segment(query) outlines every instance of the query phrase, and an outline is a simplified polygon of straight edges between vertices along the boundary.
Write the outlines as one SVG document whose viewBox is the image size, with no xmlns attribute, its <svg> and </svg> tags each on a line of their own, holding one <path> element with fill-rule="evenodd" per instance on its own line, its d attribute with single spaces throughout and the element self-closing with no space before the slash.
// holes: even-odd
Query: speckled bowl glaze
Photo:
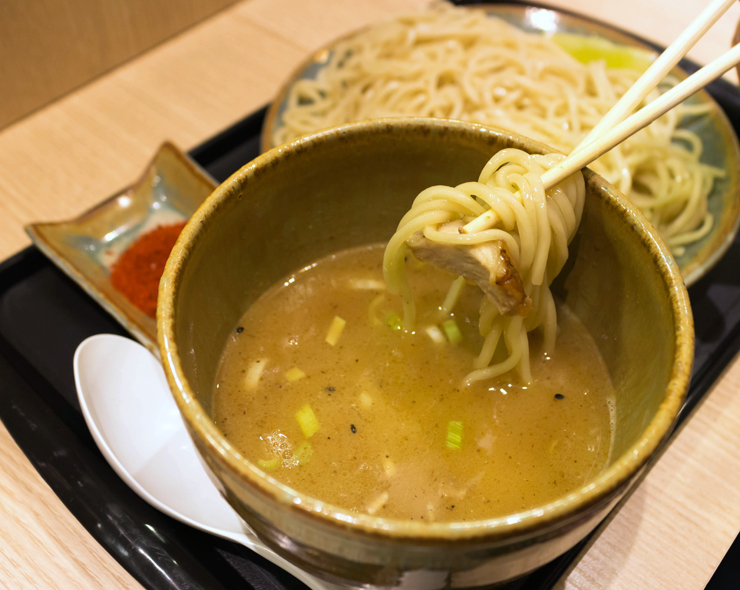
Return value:
<svg viewBox="0 0 740 590">
<path fill-rule="evenodd" d="M 714 225 L 708 234 L 701 239 L 686 246 L 684 252 L 676 258 L 687 286 L 694 284 L 712 268 L 726 252 L 732 243 L 740 225 L 740 145 L 732 126 L 724 112 L 709 94 L 704 89 L 687 100 L 690 104 L 707 105 L 710 111 L 704 116 L 685 117 L 680 126 L 696 133 L 704 144 L 702 162 L 725 170 L 725 177 L 716 180 L 708 199 L 708 211 L 713 215 Z M 599 37 L 621 45 L 635 47 L 651 52 L 654 48 L 637 37 L 596 21 L 561 10 L 528 5 L 524 3 L 509 4 L 496 3 L 467 7 L 468 10 L 483 10 L 490 16 L 499 18 L 527 32 L 546 34 L 560 32 Z M 262 131 L 261 146 L 264 152 L 274 146 L 273 135 L 280 127 L 290 91 L 297 82 L 304 79 L 314 79 L 330 60 L 336 44 L 367 29 L 361 29 L 334 41 L 314 52 L 295 70 L 281 88 L 268 111 Z M 686 73 L 677 67 L 672 73 L 679 79 L 685 79 Z"/>
<path fill-rule="evenodd" d="M 160 286 L 158 317 L 159 346 L 169 384 L 195 444 L 227 500 L 272 549 L 305 570 L 341 587 L 468 588 L 500 582 L 524 574 L 562 554 L 591 532 L 628 490 L 668 434 L 681 407 L 691 372 L 693 352 L 693 324 L 686 291 L 678 268 L 658 236 L 642 215 L 599 176 L 586 171 L 587 194 L 583 220 L 571 247 L 570 260 L 555 284 L 555 292 L 574 310 L 592 334 L 609 369 L 617 395 L 615 437 L 609 467 L 586 485 L 548 504 L 520 513 L 483 521 L 427 524 L 378 518 L 347 511 L 289 489 L 242 457 L 215 426 L 210 412 L 217 365 L 227 339 L 244 310 L 271 285 L 293 271 L 340 249 L 387 240 L 419 191 L 434 184 L 454 185 L 477 177 L 484 163 L 499 149 L 514 146 L 533 152 L 547 152 L 546 146 L 497 130 L 448 120 L 396 119 L 349 124 L 304 137 L 269 151 L 241 169 L 217 189 L 191 219 L 172 252 Z"/>
</svg>

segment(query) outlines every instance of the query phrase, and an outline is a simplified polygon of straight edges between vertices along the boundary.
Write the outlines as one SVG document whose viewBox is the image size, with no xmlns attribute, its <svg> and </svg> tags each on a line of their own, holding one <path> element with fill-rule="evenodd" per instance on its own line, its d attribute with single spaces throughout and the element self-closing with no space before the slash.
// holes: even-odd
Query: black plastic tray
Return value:
<svg viewBox="0 0 740 590">
<path fill-rule="evenodd" d="M 150 507 L 122 482 L 100 454 L 86 426 L 77 403 L 71 362 L 77 345 L 88 336 L 100 333 L 126 334 L 118 324 L 35 248 L 30 247 L 0 264 L 0 418 L 21 449 L 64 504 L 103 547 L 146 588 L 153 590 L 174 589 L 233 589 L 248 588 L 277 590 L 304 587 L 299 581 L 267 561 L 240 546 L 200 532 L 167 517 Z M 687 401 L 679 419 L 683 422 L 740 348 L 740 244 L 737 239 L 721 262 L 690 291 L 696 326 L 695 369 Z M 192 151 L 190 155 L 220 182 L 259 153 L 259 134 L 266 109 L 261 109 Z M 525 578 L 507 585 L 507 590 L 550 590 L 581 550 L 587 541 Z M 740 95 L 735 87 L 721 80 L 708 88 L 728 115 L 735 129 L 740 130 Z M 694 64 L 683 63 L 685 70 L 695 70 Z"/>
</svg>

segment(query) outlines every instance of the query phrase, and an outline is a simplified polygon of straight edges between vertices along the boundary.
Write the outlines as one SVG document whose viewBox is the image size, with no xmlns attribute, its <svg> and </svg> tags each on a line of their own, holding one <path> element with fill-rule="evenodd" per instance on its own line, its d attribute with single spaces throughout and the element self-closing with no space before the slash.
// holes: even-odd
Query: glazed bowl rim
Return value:
<svg viewBox="0 0 740 590">
<path fill-rule="evenodd" d="M 633 230 L 650 253 L 654 266 L 666 285 L 674 327 L 675 352 L 668 386 L 656 414 L 635 443 L 602 473 L 586 485 L 546 504 L 522 512 L 484 520 L 435 523 L 390 519 L 354 513 L 298 492 L 281 483 L 242 456 L 236 448 L 228 442 L 198 401 L 184 373 L 175 337 L 176 305 L 182 276 L 199 234 L 214 226 L 211 221 L 221 207 L 259 172 L 312 147 L 366 134 L 372 135 L 406 131 L 469 134 L 488 134 L 534 151 L 546 153 L 554 151 L 541 143 L 488 126 L 451 120 L 409 117 L 363 121 L 341 125 L 301 137 L 266 152 L 244 166 L 218 187 L 190 219 L 177 241 L 167 262 L 160 285 L 157 313 L 158 339 L 160 354 L 170 389 L 192 436 L 208 449 L 211 457 L 234 478 L 280 506 L 322 524 L 366 534 L 425 544 L 452 541 L 492 541 L 537 534 L 550 527 L 581 518 L 589 507 L 604 505 L 620 493 L 641 470 L 672 429 L 683 402 L 691 373 L 694 340 L 693 321 L 685 285 L 675 262 L 657 232 L 634 206 L 604 179 L 588 170 L 586 181 L 593 189 Z"/>
</svg>

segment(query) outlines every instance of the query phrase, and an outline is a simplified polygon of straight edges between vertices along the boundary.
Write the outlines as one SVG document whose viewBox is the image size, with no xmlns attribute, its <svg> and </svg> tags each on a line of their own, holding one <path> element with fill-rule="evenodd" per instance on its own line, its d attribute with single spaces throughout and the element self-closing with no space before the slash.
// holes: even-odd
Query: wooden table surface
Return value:
<svg viewBox="0 0 740 590">
<path fill-rule="evenodd" d="M 55 220 L 75 216 L 136 178 L 161 141 L 169 139 L 187 150 L 271 100 L 283 80 L 311 49 L 367 23 L 424 6 L 428 0 L 379 0 L 360 2 L 348 0 L 245 0 L 14 125 L 0 131 L 0 260 L 29 244 L 21 226 L 32 220 Z M 624 507 L 557 587 L 572 589 L 700 589 L 704 587 L 740 528 L 740 365 L 736 358 Z M 86 532 L 36 472 L 4 428 L 0 424 L 0 588 L 120 588 L 141 589 L 140 585 Z M 550 4 L 594 16 L 664 44 L 669 43 L 707 3 L 702 0 L 549 0 Z M 728 47 L 740 15 L 738 3 L 690 55 L 697 61 L 707 62 Z"/>
</svg>

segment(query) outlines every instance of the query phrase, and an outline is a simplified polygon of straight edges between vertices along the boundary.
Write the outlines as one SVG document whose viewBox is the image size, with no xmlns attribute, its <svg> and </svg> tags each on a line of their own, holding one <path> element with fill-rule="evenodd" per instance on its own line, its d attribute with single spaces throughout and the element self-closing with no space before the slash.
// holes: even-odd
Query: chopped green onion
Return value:
<svg viewBox="0 0 740 590">
<path fill-rule="evenodd" d="M 457 324 L 454 319 L 449 319 L 444 321 L 442 325 L 447 337 L 452 344 L 457 344 L 462 341 L 462 335 Z"/>
<path fill-rule="evenodd" d="M 360 394 L 360 402 L 363 408 L 367 408 L 366 409 L 371 407 L 373 402 L 372 398 L 367 392 L 363 391 Z"/>
<path fill-rule="evenodd" d="M 319 428 L 319 423 L 311 407 L 307 404 L 298 411 L 295 416 L 305 437 L 309 438 L 317 432 Z"/>
<path fill-rule="evenodd" d="M 310 443 L 305 440 L 298 448 L 295 453 L 295 458 L 299 465 L 304 465 L 308 463 L 312 455 L 312 447 Z"/>
<path fill-rule="evenodd" d="M 373 290 L 386 291 L 386 285 L 384 281 L 373 279 L 359 279 L 355 278 L 349 280 L 349 285 L 351 289 L 358 290 Z"/>
<path fill-rule="evenodd" d="M 434 342 L 437 344 L 445 344 L 445 338 L 440 329 L 436 326 L 430 326 L 425 329 L 425 331 L 432 340 Z"/>
<path fill-rule="evenodd" d="M 279 466 L 281 460 L 279 456 L 276 456 L 271 459 L 267 460 L 259 459 L 258 462 L 258 466 L 262 469 L 267 471 L 271 471 L 275 469 Z"/>
<path fill-rule="evenodd" d="M 247 370 L 244 383 L 246 388 L 249 390 L 255 390 L 257 387 L 263 371 L 267 363 L 267 359 L 256 359 Z"/>
<path fill-rule="evenodd" d="M 347 322 L 338 316 L 335 316 L 332 321 L 331 325 L 326 337 L 326 342 L 333 346 L 337 343 Z"/>
<path fill-rule="evenodd" d="M 447 428 L 446 446 L 449 448 L 460 450 L 462 447 L 463 425 L 461 421 L 449 421 Z"/>
<path fill-rule="evenodd" d="M 293 367 L 284 374 L 289 382 L 294 382 L 299 380 L 305 377 L 306 373 L 297 367 Z"/>
<path fill-rule="evenodd" d="M 402 329 L 402 321 L 400 317 L 394 312 L 390 312 L 386 314 L 386 324 L 393 329 L 398 330 Z"/>
</svg>

